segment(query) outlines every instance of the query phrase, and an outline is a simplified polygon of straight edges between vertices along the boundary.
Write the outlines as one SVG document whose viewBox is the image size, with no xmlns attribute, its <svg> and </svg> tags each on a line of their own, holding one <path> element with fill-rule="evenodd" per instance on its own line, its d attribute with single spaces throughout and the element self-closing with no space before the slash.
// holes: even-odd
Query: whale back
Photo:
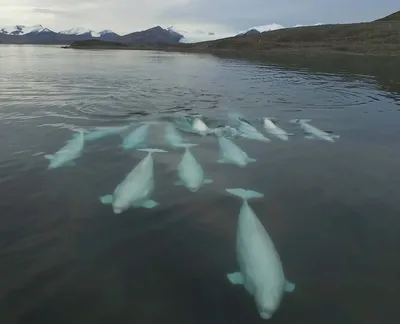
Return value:
<svg viewBox="0 0 400 324">
<path fill-rule="evenodd" d="M 147 136 L 148 132 L 149 124 L 145 124 L 145 125 L 140 126 L 134 130 L 125 137 L 123 141 L 123 147 L 126 148 L 133 148 L 138 146 L 144 142 Z"/>
<path fill-rule="evenodd" d="M 49 157 L 50 159 L 50 168 L 54 168 L 59 167 L 75 159 L 80 156 L 84 146 L 84 135 L 83 131 L 73 135 L 73 137 L 69 140 L 67 142 L 64 146 L 54 153 L 54 155 Z"/>
<path fill-rule="evenodd" d="M 113 199 L 113 205 L 115 209 L 122 211 L 127 209 L 137 202 L 143 201 L 150 196 L 154 188 L 153 163 L 154 165 L 152 154 L 148 154 L 125 178 L 117 187 L 114 192 Z"/>
<path fill-rule="evenodd" d="M 248 157 L 246 153 L 232 141 L 224 137 L 219 137 L 218 140 L 222 153 L 222 155 L 226 160 L 234 162 L 240 164 L 246 164 L 248 159 Z"/>
<path fill-rule="evenodd" d="M 129 125 L 125 125 L 127 126 L 119 126 L 109 127 L 98 129 L 96 129 L 85 134 L 85 140 L 87 141 L 91 141 L 95 140 L 111 135 L 120 133 L 129 127 Z"/>
<path fill-rule="evenodd" d="M 180 178 L 185 184 L 191 188 L 195 189 L 199 188 L 202 184 L 204 180 L 204 172 L 202 168 L 187 147 L 186 150 L 178 167 L 179 173 Z"/>
<path fill-rule="evenodd" d="M 196 117 L 193 123 L 193 129 L 200 132 L 205 132 L 209 129 L 207 125 L 200 119 Z"/>
<path fill-rule="evenodd" d="M 183 139 L 173 124 L 167 124 L 165 128 L 165 135 L 164 133 L 165 140 L 168 144 L 175 147 L 176 146 L 182 143 L 183 143 Z"/>
<path fill-rule="evenodd" d="M 240 212 L 237 233 L 237 257 L 239 265 L 245 281 L 245 286 L 251 289 L 250 293 L 254 296 L 257 306 L 261 315 L 267 312 L 272 314 L 279 306 L 283 293 L 284 284 L 285 280 L 281 262 L 278 254 L 272 241 L 264 227 L 246 201 L 242 205 Z"/>
<path fill-rule="evenodd" d="M 272 121 L 267 118 L 264 118 L 264 127 L 267 129 L 276 129 L 277 127 Z"/>
</svg>

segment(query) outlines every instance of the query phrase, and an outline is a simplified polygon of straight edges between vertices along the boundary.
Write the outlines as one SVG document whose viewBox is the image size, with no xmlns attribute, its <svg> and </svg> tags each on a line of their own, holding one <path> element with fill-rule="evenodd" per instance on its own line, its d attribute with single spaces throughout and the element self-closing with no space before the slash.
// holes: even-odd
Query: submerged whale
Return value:
<svg viewBox="0 0 400 324">
<path fill-rule="evenodd" d="M 188 148 L 198 145 L 194 144 L 184 143 L 186 144 L 180 144 L 180 147 L 185 147 L 185 152 L 183 156 L 181 161 L 178 166 L 178 174 L 179 180 L 175 184 L 184 186 L 192 192 L 198 191 L 203 185 L 208 184 L 213 182 L 213 180 L 204 178 L 204 172 L 201 166 L 194 157 Z"/>
<path fill-rule="evenodd" d="M 75 164 L 74 160 L 80 156 L 84 146 L 84 132 L 79 130 L 79 133 L 74 135 L 64 146 L 52 155 L 48 154 L 43 156 L 50 161 L 48 169 L 52 169 L 64 166 L 74 166 Z"/>
<path fill-rule="evenodd" d="M 85 141 L 92 141 L 111 135 L 118 134 L 127 129 L 131 126 L 129 125 L 125 125 L 127 126 L 122 126 L 100 127 L 94 130 L 85 133 Z"/>
<path fill-rule="evenodd" d="M 245 119 L 243 118 L 241 114 L 234 113 L 230 113 L 230 117 L 235 119 L 238 124 L 238 129 L 241 134 L 241 137 L 245 138 L 250 139 L 267 142 L 270 142 L 270 139 L 266 137 L 262 134 L 249 122 Z"/>
<path fill-rule="evenodd" d="M 272 241 L 267 232 L 249 205 L 247 200 L 257 198 L 262 198 L 264 195 L 255 191 L 237 188 L 235 189 L 226 189 L 227 192 L 244 200 L 240 211 L 237 228 L 236 241 L 236 255 L 240 270 L 239 272 L 231 273 L 227 275 L 230 282 L 236 285 L 243 285 L 246 289 L 254 298 L 260 317 L 264 319 L 269 319 L 279 307 L 282 298 L 285 291 L 290 292 L 294 291 L 295 285 L 286 280 L 283 271 L 281 261 Z"/>
<path fill-rule="evenodd" d="M 167 144 L 168 145 L 172 147 L 180 147 L 180 145 L 184 143 L 184 140 L 176 128 L 172 123 L 169 123 L 165 126 L 164 139 Z"/>
<path fill-rule="evenodd" d="M 256 159 L 251 158 L 239 147 L 232 141 L 222 136 L 218 137 L 218 141 L 220 148 L 220 158 L 217 163 L 222 163 L 233 164 L 237 165 L 241 167 L 245 167 L 249 163 L 256 162 Z"/>
<path fill-rule="evenodd" d="M 138 149 L 138 150 L 148 152 L 148 154 L 125 178 L 115 189 L 113 194 L 100 197 L 100 201 L 104 204 L 112 204 L 114 213 L 118 214 L 132 207 L 135 208 L 139 207 L 148 208 L 154 208 L 159 204 L 153 200 L 149 199 L 154 190 L 154 164 L 152 156 L 152 153 L 159 152 L 167 152 L 164 150 L 153 148 Z"/>
<path fill-rule="evenodd" d="M 301 129 L 305 132 L 306 136 L 304 137 L 307 139 L 314 139 L 323 140 L 331 142 L 335 142 L 334 139 L 337 139 L 341 137 L 338 135 L 333 135 L 319 129 L 307 123 L 311 121 L 311 119 L 293 119 L 289 121 L 294 124 L 299 124 Z"/>
<path fill-rule="evenodd" d="M 147 121 L 145 122 L 141 122 L 145 124 L 141 126 L 140 126 L 131 132 L 123 139 L 122 146 L 124 150 L 132 149 L 146 146 L 146 142 L 145 141 L 148 135 L 148 130 L 149 126 L 153 124 L 157 124 L 157 122 L 151 121 Z"/>
<path fill-rule="evenodd" d="M 287 132 L 279 127 L 271 120 L 273 118 L 264 117 L 262 118 L 263 122 L 263 126 L 266 132 L 284 141 L 288 141 L 290 135 L 292 135 L 292 134 Z"/>
</svg>

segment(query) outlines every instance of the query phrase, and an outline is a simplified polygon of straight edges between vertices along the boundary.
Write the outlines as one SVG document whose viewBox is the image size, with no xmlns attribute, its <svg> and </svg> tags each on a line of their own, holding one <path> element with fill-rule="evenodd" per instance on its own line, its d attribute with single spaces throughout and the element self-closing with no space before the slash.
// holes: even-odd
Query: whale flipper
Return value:
<svg viewBox="0 0 400 324">
<path fill-rule="evenodd" d="M 253 163 L 257 161 L 256 159 L 252 158 L 248 158 L 248 162 L 251 163 Z"/>
<path fill-rule="evenodd" d="M 101 196 L 100 199 L 101 203 L 106 204 L 112 204 L 113 198 L 113 196 L 111 195 L 103 195 L 105 196 Z"/>
<path fill-rule="evenodd" d="M 230 282 L 235 285 L 243 285 L 244 283 L 244 278 L 241 272 L 237 272 L 228 274 L 227 273 L 227 277 Z"/>
<path fill-rule="evenodd" d="M 149 209 L 153 208 L 159 205 L 160 204 L 153 200 L 148 200 L 144 201 L 141 205 L 141 207 Z"/>
<path fill-rule="evenodd" d="M 285 284 L 284 288 L 285 292 L 286 292 L 290 293 L 294 291 L 295 287 L 295 284 L 287 280 L 285 280 Z"/>
<path fill-rule="evenodd" d="M 43 158 L 49 159 L 47 160 L 52 160 L 54 157 L 54 155 L 48 154 L 43 156 L 45 157 Z"/>
<path fill-rule="evenodd" d="M 204 182 L 204 184 L 209 184 L 213 183 L 213 180 L 211 179 L 205 179 Z"/>
<path fill-rule="evenodd" d="M 224 164 L 231 163 L 229 161 L 223 158 L 222 158 L 218 160 L 217 163 Z"/>
</svg>

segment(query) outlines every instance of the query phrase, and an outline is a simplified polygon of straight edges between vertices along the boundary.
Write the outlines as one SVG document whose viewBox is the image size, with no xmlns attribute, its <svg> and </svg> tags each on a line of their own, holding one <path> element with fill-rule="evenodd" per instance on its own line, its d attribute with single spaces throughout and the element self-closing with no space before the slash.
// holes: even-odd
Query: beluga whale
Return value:
<svg viewBox="0 0 400 324">
<path fill-rule="evenodd" d="M 226 189 L 227 192 L 242 199 L 243 201 L 239 215 L 236 237 L 236 256 L 240 271 L 233 273 L 227 274 L 228 280 L 235 285 L 244 285 L 245 289 L 253 296 L 259 314 L 262 319 L 270 319 L 280 305 L 284 292 L 293 292 L 295 288 L 294 284 L 286 280 L 283 271 L 281 261 L 273 243 L 267 232 L 248 203 L 248 199 L 263 198 L 263 194 L 255 191 L 236 188 L 234 189 Z"/>
<path fill-rule="evenodd" d="M 233 164 L 241 167 L 245 167 L 249 163 L 256 162 L 256 159 L 250 157 L 239 147 L 232 141 L 223 136 L 219 136 L 218 141 L 220 148 L 220 158 L 217 163 Z"/>
<path fill-rule="evenodd" d="M 203 136 L 208 134 L 210 132 L 210 128 L 205 124 L 203 120 L 198 117 L 196 117 L 193 121 L 192 127 L 195 132 Z"/>
<path fill-rule="evenodd" d="M 336 139 L 340 138 L 340 135 L 336 135 L 330 134 L 316 127 L 309 124 L 310 120 L 312 119 L 293 119 L 289 122 L 295 124 L 299 124 L 301 129 L 303 130 L 306 135 L 305 136 L 306 139 L 312 139 L 323 140 L 328 141 L 333 143 L 335 138 Z"/>
<path fill-rule="evenodd" d="M 85 135 L 85 141 L 93 141 L 111 135 L 119 134 L 130 127 L 130 125 L 126 125 L 124 126 L 118 126 L 102 127 L 98 127 L 94 130 L 86 132 Z"/>
<path fill-rule="evenodd" d="M 230 113 L 230 118 L 231 118 L 235 119 L 238 124 L 238 131 L 240 132 L 240 136 L 244 138 L 261 141 L 266 142 L 270 142 L 270 139 L 266 137 L 261 133 L 248 121 L 242 117 L 242 115 L 238 113 Z"/>
<path fill-rule="evenodd" d="M 177 147 L 181 147 L 180 145 L 184 143 L 185 142 L 184 140 L 174 125 L 175 124 L 169 123 L 165 126 L 164 139 L 166 143 L 166 144 L 174 148 Z"/>
<path fill-rule="evenodd" d="M 188 148 L 198 145 L 196 144 L 184 143 L 186 144 L 180 144 L 180 147 L 185 147 L 185 152 L 183 156 L 181 161 L 178 166 L 178 174 L 179 180 L 174 185 L 182 185 L 186 187 L 189 191 L 194 192 L 198 191 L 203 185 L 212 183 L 213 180 L 204 178 L 204 172 L 201 166 L 194 157 Z"/>
<path fill-rule="evenodd" d="M 50 161 L 48 169 L 52 169 L 64 166 L 74 166 L 75 164 L 74 160 L 81 156 L 81 153 L 84 147 L 84 131 L 79 131 L 78 133 L 73 135 L 72 139 L 68 140 L 66 144 L 56 152 L 52 155 L 48 154 L 43 156 Z"/>
<path fill-rule="evenodd" d="M 112 204 L 114 214 L 119 214 L 132 207 L 135 208 L 141 207 L 150 209 L 159 205 L 160 204 L 150 199 L 155 187 L 154 176 L 154 163 L 152 153 L 167 152 L 164 150 L 153 148 L 138 149 L 138 150 L 148 152 L 147 156 L 136 166 L 114 190 L 113 194 L 105 195 L 100 197 L 100 201 L 104 204 Z"/>
<path fill-rule="evenodd" d="M 290 135 L 294 135 L 291 133 L 289 133 L 279 127 L 272 121 L 273 119 L 274 118 L 266 117 L 262 117 L 263 125 L 264 128 L 266 132 L 284 141 L 288 141 Z"/>
<path fill-rule="evenodd" d="M 149 126 L 153 124 L 157 124 L 157 122 L 153 121 L 146 121 L 141 123 L 145 124 L 144 125 L 140 126 L 131 132 L 123 139 L 122 146 L 124 150 L 133 149 L 137 148 L 144 147 L 146 146 L 146 142 L 145 142 L 148 135 L 148 130 Z"/>
</svg>

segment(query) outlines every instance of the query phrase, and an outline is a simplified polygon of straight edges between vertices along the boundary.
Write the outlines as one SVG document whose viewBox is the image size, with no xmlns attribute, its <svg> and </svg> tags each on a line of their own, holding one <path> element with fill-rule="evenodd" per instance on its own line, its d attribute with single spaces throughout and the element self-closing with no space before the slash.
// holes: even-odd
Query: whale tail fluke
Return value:
<svg viewBox="0 0 400 324">
<path fill-rule="evenodd" d="M 233 188 L 231 189 L 226 189 L 227 192 L 233 195 L 241 198 L 246 201 L 250 199 L 263 198 L 264 196 L 264 194 L 252 190 L 248 190 L 240 188 Z"/>
<path fill-rule="evenodd" d="M 189 148 L 193 147 L 198 145 L 199 144 L 185 143 L 179 143 L 175 144 L 176 147 Z"/>
<path fill-rule="evenodd" d="M 136 149 L 139 151 L 143 151 L 147 152 L 151 154 L 152 153 L 164 153 L 168 152 L 165 150 L 154 148 L 143 148 L 141 149 Z"/>
</svg>

